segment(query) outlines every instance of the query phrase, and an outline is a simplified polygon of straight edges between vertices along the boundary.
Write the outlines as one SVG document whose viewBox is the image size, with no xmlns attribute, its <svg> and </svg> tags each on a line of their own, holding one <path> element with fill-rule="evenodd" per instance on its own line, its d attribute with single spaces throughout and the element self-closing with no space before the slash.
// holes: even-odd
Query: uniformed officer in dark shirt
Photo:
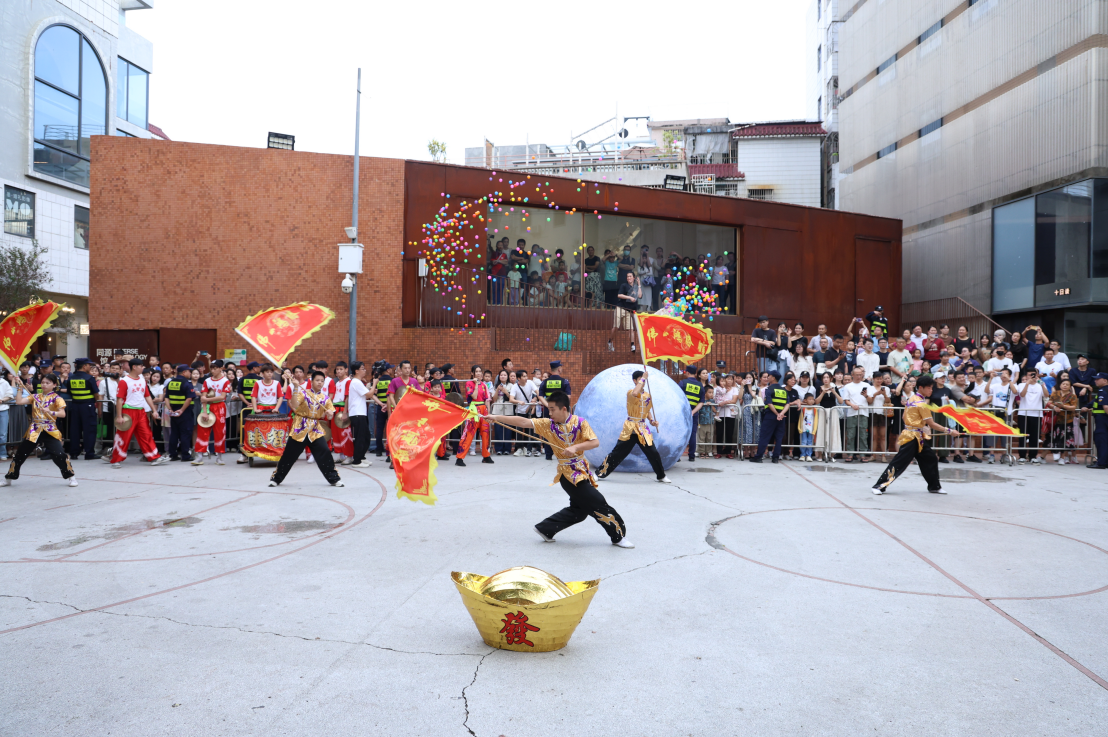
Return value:
<svg viewBox="0 0 1108 737">
<path fill-rule="evenodd" d="M 385 451 L 385 431 L 388 418 L 387 411 L 387 391 L 392 378 L 390 370 L 394 367 L 386 361 L 380 365 L 378 374 L 371 390 L 376 399 L 385 406 L 374 403 L 375 411 L 375 427 L 376 441 L 375 456 L 380 457 Z"/>
<path fill-rule="evenodd" d="M 1096 449 L 1097 464 L 1096 468 L 1101 469 L 1108 468 L 1108 373 L 1099 373 L 1094 376 L 1095 394 L 1091 405 L 1092 415 L 1095 424 L 1093 439 Z"/>
<path fill-rule="evenodd" d="M 95 460 L 100 457 L 95 452 L 98 389 L 96 379 L 85 370 L 92 362 L 87 358 L 77 358 L 74 365 L 76 370 L 70 375 L 66 389 L 71 399 L 66 409 L 70 419 L 70 433 L 68 453 L 72 459 L 79 458 L 83 448 L 85 460 Z"/>
<path fill-rule="evenodd" d="M 260 363 L 256 362 L 251 362 L 247 364 L 247 372 L 241 379 L 236 382 L 235 391 L 244 398 L 248 404 L 255 384 L 263 378 L 257 373 Z"/>
<path fill-rule="evenodd" d="M 864 317 L 870 324 L 870 333 L 874 333 L 874 327 L 880 327 L 882 336 L 888 336 L 888 322 L 883 313 L 883 307 L 879 305 L 874 308 L 875 309 Z"/>
<path fill-rule="evenodd" d="M 550 375 L 546 380 L 542 381 L 539 387 L 539 393 L 540 401 L 544 407 L 549 408 L 548 400 L 555 392 L 562 392 L 571 397 L 571 391 L 570 382 L 566 379 L 560 376 L 560 369 L 562 365 L 560 361 L 554 361 L 550 363 Z M 550 461 L 553 457 L 553 448 L 548 444 L 544 443 L 546 459 Z"/>
<path fill-rule="evenodd" d="M 698 370 L 695 365 L 689 365 L 685 369 L 687 376 L 677 383 L 688 400 L 693 420 L 691 433 L 688 445 L 688 458 L 689 462 L 695 462 L 696 451 L 697 419 L 697 413 L 704 401 L 704 386 L 697 378 Z"/>
<path fill-rule="evenodd" d="M 166 384 L 165 397 L 169 405 L 171 421 L 171 434 L 166 447 L 166 453 L 171 460 L 192 461 L 193 432 L 195 417 L 192 409 L 197 395 L 189 378 L 190 374 L 189 366 L 182 364 L 177 367 L 177 375 Z"/>
<path fill-rule="evenodd" d="M 756 455 L 751 458 L 752 462 L 761 463 L 769 443 L 772 439 L 774 446 L 772 457 L 772 463 L 778 463 L 782 450 L 782 446 L 788 418 L 787 409 L 793 398 L 798 397 L 798 393 L 793 390 L 790 396 L 790 390 L 780 382 L 781 376 L 775 371 L 770 373 L 775 382 L 766 388 L 765 397 L 766 404 L 762 411 L 758 449 Z"/>
</svg>

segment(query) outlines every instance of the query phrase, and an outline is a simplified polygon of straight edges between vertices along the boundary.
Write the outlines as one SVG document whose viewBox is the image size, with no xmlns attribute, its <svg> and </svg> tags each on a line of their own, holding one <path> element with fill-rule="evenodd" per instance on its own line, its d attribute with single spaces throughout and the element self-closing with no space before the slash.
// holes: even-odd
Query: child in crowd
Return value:
<svg viewBox="0 0 1108 737">
<path fill-rule="evenodd" d="M 513 269 L 508 273 L 509 297 L 509 304 L 514 305 L 519 305 L 520 301 L 520 295 L 521 273 L 519 269 Z"/>
<path fill-rule="evenodd" d="M 814 439 L 818 425 L 818 412 L 816 406 L 816 394 L 808 394 L 803 400 L 799 418 L 799 428 L 801 439 L 801 461 L 813 461 Z"/>
</svg>

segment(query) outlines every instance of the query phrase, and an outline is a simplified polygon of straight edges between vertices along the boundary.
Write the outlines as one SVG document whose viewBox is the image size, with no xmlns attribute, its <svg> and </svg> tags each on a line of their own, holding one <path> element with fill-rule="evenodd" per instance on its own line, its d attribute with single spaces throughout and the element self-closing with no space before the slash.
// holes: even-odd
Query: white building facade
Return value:
<svg viewBox="0 0 1108 737">
<path fill-rule="evenodd" d="M 839 89 L 838 78 L 839 29 L 842 23 L 838 18 L 838 0 L 811 0 L 806 20 L 807 115 L 809 119 L 820 121 L 827 134 L 823 142 L 821 154 L 822 206 L 834 209 L 838 208 L 838 191 L 842 175 L 839 164 L 839 130 L 838 111 Z"/>
<path fill-rule="evenodd" d="M 34 354 L 65 355 L 72 359 L 87 353 L 90 234 L 96 231 L 89 207 L 90 138 L 99 134 L 154 138 L 149 121 L 149 78 L 153 70 L 153 44 L 126 28 L 126 12 L 151 8 L 152 0 L 32 0 L 1 4 L 0 19 L 5 41 L 0 48 L 0 183 L 4 196 L 4 224 L 0 244 L 30 249 L 36 245 L 46 249 L 53 280 L 43 297 L 68 304 L 79 335 L 57 330 L 45 334 L 34 347 Z"/>
<path fill-rule="evenodd" d="M 1010 329 L 1039 325 L 1071 354 L 1086 353 L 1103 370 L 1108 367 L 1108 104 L 1108 13 L 1100 0 L 861 0 L 842 20 L 840 142 L 845 176 L 840 190 L 843 209 L 903 219 L 903 298 L 906 306 L 959 297 Z"/>
</svg>

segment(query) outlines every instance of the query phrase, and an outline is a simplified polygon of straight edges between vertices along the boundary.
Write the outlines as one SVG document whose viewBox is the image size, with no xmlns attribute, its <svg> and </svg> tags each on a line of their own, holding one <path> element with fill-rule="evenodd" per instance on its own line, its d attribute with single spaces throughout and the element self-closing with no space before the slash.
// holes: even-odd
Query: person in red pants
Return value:
<svg viewBox="0 0 1108 737">
<path fill-rule="evenodd" d="M 150 461 L 152 466 L 167 463 L 169 459 L 160 455 L 155 444 L 146 412 L 155 412 L 149 388 L 142 374 L 142 361 L 122 359 L 119 367 L 127 369 L 127 374 L 118 381 L 115 418 L 117 427 L 112 453 L 110 460 L 112 468 L 120 468 L 123 460 L 127 459 L 127 452 L 132 436 L 136 438 L 143 456 Z M 130 419 L 130 426 L 125 430 L 118 429 L 118 423 L 125 416 Z"/>
<path fill-rule="evenodd" d="M 196 456 L 191 465 L 204 465 L 204 457 L 208 450 L 209 440 L 214 435 L 214 450 L 217 465 L 224 465 L 223 458 L 226 448 L 226 405 L 224 400 L 232 390 L 232 385 L 223 372 L 224 363 L 222 359 L 217 359 L 211 363 L 211 376 L 202 383 L 200 400 L 215 417 L 215 424 L 207 428 L 197 423 L 197 437 L 194 449 Z"/>
<path fill-rule="evenodd" d="M 490 464 L 494 463 L 491 457 L 490 424 L 488 420 L 482 419 L 478 421 L 467 420 L 464 425 L 462 435 L 457 453 L 455 466 L 466 466 L 463 459 L 468 451 L 471 443 L 479 432 L 481 436 L 482 462 Z M 473 366 L 473 380 L 466 383 L 466 395 L 470 403 L 470 407 L 480 415 L 485 416 L 489 414 L 491 395 L 483 379 L 483 371 L 480 366 Z"/>
<path fill-rule="evenodd" d="M 445 399 L 445 391 L 441 381 L 437 380 L 431 380 L 427 391 L 430 395 L 439 399 Z M 447 456 L 447 442 L 445 439 L 439 443 L 436 455 L 438 459 L 445 459 Z"/>
</svg>

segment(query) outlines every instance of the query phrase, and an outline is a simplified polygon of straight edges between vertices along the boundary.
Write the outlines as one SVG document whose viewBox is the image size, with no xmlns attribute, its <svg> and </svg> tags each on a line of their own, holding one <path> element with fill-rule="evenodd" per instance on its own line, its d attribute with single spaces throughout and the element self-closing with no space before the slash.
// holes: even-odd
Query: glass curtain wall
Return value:
<svg viewBox="0 0 1108 737">
<path fill-rule="evenodd" d="M 499 205 L 489 208 L 489 262 L 492 279 L 489 296 L 490 304 L 566 307 L 609 307 L 615 305 L 619 286 L 629 272 L 634 274 L 642 288 L 641 305 L 656 309 L 660 306 L 667 273 L 686 268 L 699 276 L 705 288 L 709 288 L 713 268 L 735 273 L 736 228 L 611 214 L 597 215 Z"/>
</svg>

